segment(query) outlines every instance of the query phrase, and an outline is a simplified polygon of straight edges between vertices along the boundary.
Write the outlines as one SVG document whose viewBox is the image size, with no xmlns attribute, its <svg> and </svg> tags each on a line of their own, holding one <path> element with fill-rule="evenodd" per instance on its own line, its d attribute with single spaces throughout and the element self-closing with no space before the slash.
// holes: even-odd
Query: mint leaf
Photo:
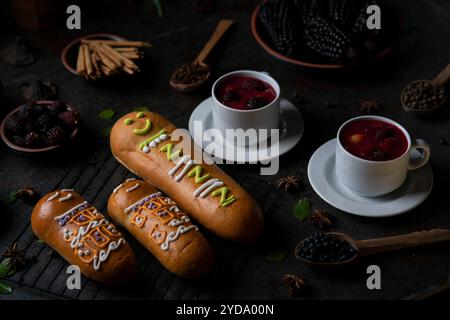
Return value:
<svg viewBox="0 0 450 320">
<path fill-rule="evenodd" d="M 279 262 L 285 259 L 285 255 L 284 253 L 280 251 L 275 251 L 277 252 L 268 252 L 265 257 L 267 260 L 275 262 Z"/>
<path fill-rule="evenodd" d="M 140 107 L 138 107 L 133 110 L 136 112 L 150 112 L 149 108 L 144 106 Z"/>
<path fill-rule="evenodd" d="M 298 218 L 301 221 L 303 221 L 309 216 L 310 212 L 310 203 L 308 199 L 306 198 L 302 198 L 295 204 L 293 208 L 293 212 L 294 216 Z"/>
<path fill-rule="evenodd" d="M 2 282 L 0 282 L 0 294 L 11 294 L 12 292 L 12 287 Z"/>
<path fill-rule="evenodd" d="M 11 258 L 4 258 L 0 263 L 0 278 L 4 278 L 13 275 L 15 272 L 14 264 L 12 262 Z"/>
<path fill-rule="evenodd" d="M 153 0 L 153 2 L 155 6 L 159 17 L 163 17 L 164 14 L 162 6 L 161 0 Z"/>
<path fill-rule="evenodd" d="M 9 196 L 7 200 L 7 203 L 10 204 L 11 204 L 17 201 L 16 192 L 17 191 L 12 191 Z"/>
<path fill-rule="evenodd" d="M 107 120 L 113 118 L 115 114 L 115 111 L 112 109 L 104 109 L 106 110 L 102 110 L 98 115 L 101 119 Z"/>
</svg>

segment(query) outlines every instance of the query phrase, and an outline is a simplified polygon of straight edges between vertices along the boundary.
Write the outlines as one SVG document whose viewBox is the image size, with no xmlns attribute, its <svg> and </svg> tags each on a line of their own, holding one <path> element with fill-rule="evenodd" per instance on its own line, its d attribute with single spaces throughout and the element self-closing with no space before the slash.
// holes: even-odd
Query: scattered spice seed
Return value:
<svg viewBox="0 0 450 320">
<path fill-rule="evenodd" d="M 442 103 L 446 98 L 444 89 L 442 86 L 434 85 L 429 81 L 417 81 L 409 84 L 404 90 L 401 98 L 403 102 L 408 108 L 415 109 L 419 109 L 423 110 L 432 108 Z"/>
<path fill-rule="evenodd" d="M 332 224 L 331 220 L 327 212 L 323 209 L 313 209 L 313 211 L 311 215 L 311 221 L 314 226 L 322 230 L 328 229 Z"/>
<path fill-rule="evenodd" d="M 275 184 L 276 187 L 284 191 L 285 192 L 295 192 L 300 190 L 301 182 L 302 182 L 301 178 L 297 176 L 291 175 L 292 176 L 283 177 L 278 180 Z"/>
<path fill-rule="evenodd" d="M 360 110 L 367 113 L 370 113 L 379 111 L 381 108 L 381 106 L 379 102 L 375 100 L 365 100 L 361 102 Z"/>
<path fill-rule="evenodd" d="M 285 274 L 282 279 L 283 283 L 287 285 L 290 298 L 291 297 L 296 297 L 308 287 L 307 282 L 306 282 L 304 277 L 300 276 L 301 277 L 291 274 Z"/>
<path fill-rule="evenodd" d="M 328 234 L 322 233 L 316 233 L 301 241 L 297 246 L 295 250 L 295 257 L 314 262 L 325 263 L 332 263 L 343 262 L 352 259 L 357 253 L 356 249 L 351 246 L 348 242 L 334 237 Z"/>
</svg>

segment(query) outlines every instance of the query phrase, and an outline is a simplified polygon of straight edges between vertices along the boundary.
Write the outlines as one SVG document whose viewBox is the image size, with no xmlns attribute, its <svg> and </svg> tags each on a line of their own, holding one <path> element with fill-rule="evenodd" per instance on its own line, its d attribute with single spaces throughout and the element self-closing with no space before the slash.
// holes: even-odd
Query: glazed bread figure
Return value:
<svg viewBox="0 0 450 320">
<path fill-rule="evenodd" d="M 113 190 L 108 202 L 108 213 L 115 222 L 125 228 L 170 271 L 183 278 L 196 278 L 209 271 L 213 264 L 214 258 L 213 250 L 206 239 L 200 232 L 197 226 L 193 225 L 187 215 L 179 209 L 174 202 L 143 180 L 128 179 Z"/>
<path fill-rule="evenodd" d="M 128 169 L 165 193 L 193 218 L 210 231 L 226 239 L 239 242 L 251 242 L 256 240 L 261 233 L 263 226 L 263 216 L 257 203 L 241 186 L 214 164 L 200 163 L 195 162 L 194 144 L 189 142 L 191 148 L 184 148 L 181 153 L 174 148 L 179 141 L 172 141 L 171 136 L 176 127 L 165 118 L 155 113 L 146 112 L 134 112 L 127 114 L 118 120 L 112 129 L 110 137 L 111 150 L 115 158 Z M 197 148 L 195 152 L 203 152 Z"/>
<path fill-rule="evenodd" d="M 133 276 L 135 269 L 135 258 L 131 249 L 120 232 L 95 208 L 86 201 L 77 193 L 70 189 L 61 189 L 48 194 L 41 198 L 34 208 L 31 219 L 32 228 L 37 237 L 51 247 L 72 265 L 76 265 L 85 276 L 106 284 L 114 284 L 122 282 Z"/>
</svg>

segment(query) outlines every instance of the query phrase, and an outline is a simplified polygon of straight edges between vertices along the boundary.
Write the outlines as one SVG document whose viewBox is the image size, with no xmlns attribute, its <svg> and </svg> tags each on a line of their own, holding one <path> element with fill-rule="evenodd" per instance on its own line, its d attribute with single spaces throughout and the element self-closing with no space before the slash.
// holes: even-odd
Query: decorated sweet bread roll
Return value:
<svg viewBox="0 0 450 320">
<path fill-rule="evenodd" d="M 31 221 L 32 228 L 37 237 L 44 241 L 72 265 L 76 265 L 85 276 L 106 284 L 114 284 L 122 282 L 132 277 L 135 271 L 135 258 L 131 249 L 120 232 L 95 208 L 74 191 L 70 189 L 61 189 L 45 195 L 35 206 L 32 214 Z"/>
<path fill-rule="evenodd" d="M 207 240 L 200 232 L 197 226 L 191 223 L 190 218 L 169 198 L 147 183 L 141 180 L 129 179 L 115 188 L 108 201 L 108 213 L 114 221 L 125 228 L 170 271 L 184 278 L 196 278 L 204 274 L 212 267 L 214 259 L 213 251 Z"/>
<path fill-rule="evenodd" d="M 111 132 L 110 139 L 111 150 L 115 158 L 127 168 L 169 196 L 198 222 L 214 233 L 226 239 L 241 242 L 251 242 L 257 239 L 263 229 L 263 218 L 260 208 L 254 199 L 236 182 L 215 165 L 196 160 L 198 154 L 202 152 L 190 141 L 190 148 L 177 149 L 176 145 L 179 141 L 172 141 L 171 136 L 176 127 L 165 118 L 155 113 L 149 112 L 133 112 L 124 116 L 116 122 Z"/>
</svg>

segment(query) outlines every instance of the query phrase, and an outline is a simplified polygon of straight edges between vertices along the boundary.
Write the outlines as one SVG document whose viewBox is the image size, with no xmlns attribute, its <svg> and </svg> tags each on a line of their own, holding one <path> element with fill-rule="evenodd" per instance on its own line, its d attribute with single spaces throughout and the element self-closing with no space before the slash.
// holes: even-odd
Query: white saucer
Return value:
<svg viewBox="0 0 450 320">
<path fill-rule="evenodd" d="M 213 102 L 211 97 L 199 104 L 195 110 L 193 111 L 189 120 L 189 131 L 195 142 L 208 154 L 218 159 L 240 163 L 249 163 L 248 159 L 256 159 L 261 162 L 267 162 L 288 152 L 300 141 L 304 131 L 304 123 L 303 118 L 299 110 L 289 101 L 281 98 L 280 105 L 281 110 L 280 125 L 281 130 L 280 135 L 280 140 L 278 144 L 272 144 L 268 143 L 267 147 L 259 150 L 254 146 L 237 146 L 222 139 L 211 138 L 207 133 L 202 137 L 196 137 L 194 134 L 194 121 L 201 121 L 204 130 L 213 129 L 211 105 Z M 224 150 L 223 154 L 216 153 L 214 150 Z M 236 155 L 238 159 L 244 159 L 241 161 L 236 161 Z M 276 150 L 278 145 L 278 151 Z"/>
<path fill-rule="evenodd" d="M 368 217 L 385 217 L 397 215 L 407 212 L 415 208 L 419 205 L 427 198 L 431 191 L 433 184 L 433 173 L 429 163 L 422 168 L 414 171 L 410 171 L 404 184 L 398 189 L 384 196 L 374 198 L 370 198 L 357 195 L 339 182 L 335 173 L 335 156 L 336 138 L 319 147 L 311 158 L 308 165 L 308 177 L 311 184 L 316 193 L 325 201 L 331 205 L 343 211 L 356 215 Z"/>
</svg>

